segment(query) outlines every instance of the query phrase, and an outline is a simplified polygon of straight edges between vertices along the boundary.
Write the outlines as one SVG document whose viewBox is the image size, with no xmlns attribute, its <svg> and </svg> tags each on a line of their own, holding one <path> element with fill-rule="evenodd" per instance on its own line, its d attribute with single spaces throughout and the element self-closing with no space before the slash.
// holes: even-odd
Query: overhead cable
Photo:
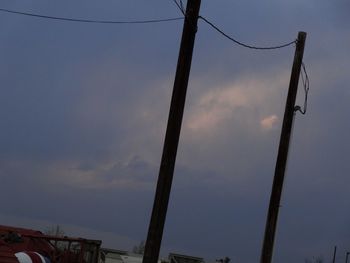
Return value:
<svg viewBox="0 0 350 263">
<path fill-rule="evenodd" d="M 124 21 L 104 20 L 99 20 L 81 19 L 62 17 L 44 15 L 17 11 L 0 8 L 0 11 L 3 12 L 14 14 L 27 16 L 45 19 L 73 22 L 89 23 L 104 24 L 140 24 L 157 23 L 174 21 L 178 20 L 182 20 L 185 18 L 183 17 L 167 18 L 161 19 L 139 20 Z"/>
<path fill-rule="evenodd" d="M 184 16 L 185 16 L 185 11 L 184 6 L 182 0 L 179 1 L 181 2 L 176 1 L 178 0 L 173 0 L 173 1 L 175 4 L 179 9 Z"/>
<path fill-rule="evenodd" d="M 304 99 L 304 104 L 303 109 L 299 106 L 295 106 L 295 111 L 299 111 L 301 114 L 305 115 L 307 110 L 308 98 L 308 94 L 310 86 L 309 79 L 306 69 L 305 65 L 303 62 L 302 65 L 301 78 L 304 89 L 305 96 Z"/>
<path fill-rule="evenodd" d="M 180 5 L 183 11 L 184 9 L 185 11 L 183 1 L 182 0 L 178 0 L 180 1 Z"/>
<path fill-rule="evenodd" d="M 272 50 L 279 49 L 290 46 L 296 43 L 296 40 L 289 42 L 285 44 L 275 46 L 263 47 L 249 45 L 239 41 L 234 38 L 230 36 L 224 32 L 219 28 L 203 16 L 199 16 L 200 20 L 201 19 L 222 35 L 236 44 L 242 46 L 246 48 L 258 50 Z"/>
</svg>

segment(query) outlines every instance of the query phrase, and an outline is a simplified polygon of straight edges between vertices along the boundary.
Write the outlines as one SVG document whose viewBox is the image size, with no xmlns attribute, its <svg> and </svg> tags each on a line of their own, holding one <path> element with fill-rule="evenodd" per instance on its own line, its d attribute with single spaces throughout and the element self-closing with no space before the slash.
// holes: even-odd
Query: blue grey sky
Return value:
<svg viewBox="0 0 350 263">
<path fill-rule="evenodd" d="M 182 28 L 182 21 L 140 25 L 110 25 L 75 23 L 34 18 L 0 12 L 0 78 L 1 82 L 0 121 L 0 223 L 43 229 L 48 225 L 61 224 L 68 233 L 101 239 L 108 248 L 130 249 L 146 237 L 158 172 Z M 249 263 L 258 262 L 260 253 L 283 115 L 294 51 L 293 46 L 274 51 L 256 51 L 242 48 L 227 40 L 200 21 L 197 35 L 174 179 L 161 253 L 175 252 L 204 257 L 210 262 L 228 255 L 234 262 Z M 267 46 L 293 41 L 300 30 L 308 33 L 304 59 L 310 79 L 310 89 L 307 115 L 296 115 L 276 239 L 274 262 L 296 263 L 315 256 L 323 256 L 326 262 L 331 259 L 334 245 L 338 245 L 338 260 L 345 260 L 345 252 L 350 250 L 349 135 L 350 67 L 349 2 L 344 0 L 277 1 L 229 0 L 203 1 L 200 13 L 227 33 L 248 44 Z M 81 1 L 1 0 L 0 8 L 54 16 L 102 20 L 135 20 L 177 17 L 181 15 L 171 0 L 134 1 L 88 0 Z M 300 84 L 297 103 L 302 106 L 304 93 Z"/>
</svg>

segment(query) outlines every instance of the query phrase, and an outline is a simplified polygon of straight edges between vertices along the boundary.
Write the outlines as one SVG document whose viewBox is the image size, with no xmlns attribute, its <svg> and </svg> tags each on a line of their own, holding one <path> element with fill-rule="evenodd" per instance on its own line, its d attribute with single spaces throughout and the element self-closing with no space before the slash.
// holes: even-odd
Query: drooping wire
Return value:
<svg viewBox="0 0 350 263">
<path fill-rule="evenodd" d="M 272 50 L 279 49 L 290 46 L 296 43 L 296 40 L 289 42 L 285 44 L 275 46 L 263 47 L 249 45 L 241 42 L 230 36 L 224 32 L 219 28 L 203 16 L 199 16 L 200 20 L 201 19 L 222 35 L 236 44 L 246 48 L 258 50 Z"/>
<path fill-rule="evenodd" d="M 79 19 L 63 17 L 50 16 L 31 13 L 11 10 L 0 8 L 0 11 L 3 12 L 14 14 L 27 16 L 46 19 L 65 21 L 72 22 L 90 23 L 103 24 L 140 24 L 157 23 L 174 21 L 178 20 L 182 20 L 185 18 L 183 17 L 168 18 L 160 19 L 141 20 L 125 21 L 101 20 Z"/>
<path fill-rule="evenodd" d="M 302 63 L 302 67 L 301 76 L 302 82 L 304 89 L 305 95 L 304 100 L 304 104 L 303 109 L 299 106 L 295 106 L 295 112 L 298 111 L 302 114 L 305 115 L 307 110 L 308 98 L 308 94 L 310 86 L 309 79 L 306 69 L 305 65 L 306 64 Z"/>
</svg>

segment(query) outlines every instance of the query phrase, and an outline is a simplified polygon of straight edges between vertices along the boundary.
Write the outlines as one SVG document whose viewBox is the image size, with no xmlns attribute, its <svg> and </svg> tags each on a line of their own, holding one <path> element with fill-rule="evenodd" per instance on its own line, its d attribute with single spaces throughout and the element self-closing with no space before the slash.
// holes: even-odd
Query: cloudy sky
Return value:
<svg viewBox="0 0 350 263">
<path fill-rule="evenodd" d="M 128 250 L 146 237 L 158 172 L 182 28 L 182 21 L 140 25 L 110 25 L 75 23 L 34 18 L 0 12 L 0 120 L 0 223 L 40 229 L 55 224 L 61 224 L 68 234 L 101 239 L 106 247 Z M 283 114 L 294 53 L 294 46 L 274 51 L 255 51 L 234 45 L 200 21 L 197 35 L 174 179 L 161 253 L 164 257 L 169 251 L 204 257 L 210 262 L 228 255 L 233 262 L 252 263 L 259 260 Z M 307 115 L 296 115 L 279 220 L 274 257 L 275 262 L 295 263 L 321 255 L 327 263 L 332 257 L 334 244 L 338 246 L 338 261 L 344 261 L 346 250 L 350 251 L 350 176 L 349 101 L 350 35 L 349 2 L 344 0 L 285 0 L 281 1 L 227 0 L 203 1 L 200 13 L 227 33 L 248 44 L 267 46 L 293 41 L 300 30 L 308 32 L 304 60 L 311 81 Z M 56 1 L 32 0 L 1 0 L 0 8 L 54 16 L 102 20 L 135 20 L 177 17 L 181 15 L 172 0 L 135 1 L 96 0 Z M 304 93 L 300 84 L 297 103 L 303 105 Z"/>
</svg>

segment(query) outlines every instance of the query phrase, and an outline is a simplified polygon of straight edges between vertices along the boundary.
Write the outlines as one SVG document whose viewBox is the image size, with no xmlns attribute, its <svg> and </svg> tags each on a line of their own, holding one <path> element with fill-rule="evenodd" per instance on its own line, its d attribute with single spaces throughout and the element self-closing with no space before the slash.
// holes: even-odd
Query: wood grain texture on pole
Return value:
<svg viewBox="0 0 350 263">
<path fill-rule="evenodd" d="M 188 83 L 190 72 L 193 51 L 201 0 L 187 0 L 186 13 L 183 30 L 175 78 L 170 108 L 162 156 L 153 207 L 148 232 L 143 259 L 143 263 L 157 263 L 158 259 L 166 216 L 171 188 L 181 127 Z"/>
<path fill-rule="evenodd" d="M 296 47 L 290 81 L 285 110 L 283 121 L 277 158 L 274 177 L 267 218 L 263 243 L 260 263 L 270 263 L 272 259 L 275 235 L 276 231 L 279 209 L 285 174 L 290 140 L 293 124 L 295 109 L 295 104 L 297 92 L 303 57 L 306 36 L 306 32 L 299 32 Z"/>
</svg>

